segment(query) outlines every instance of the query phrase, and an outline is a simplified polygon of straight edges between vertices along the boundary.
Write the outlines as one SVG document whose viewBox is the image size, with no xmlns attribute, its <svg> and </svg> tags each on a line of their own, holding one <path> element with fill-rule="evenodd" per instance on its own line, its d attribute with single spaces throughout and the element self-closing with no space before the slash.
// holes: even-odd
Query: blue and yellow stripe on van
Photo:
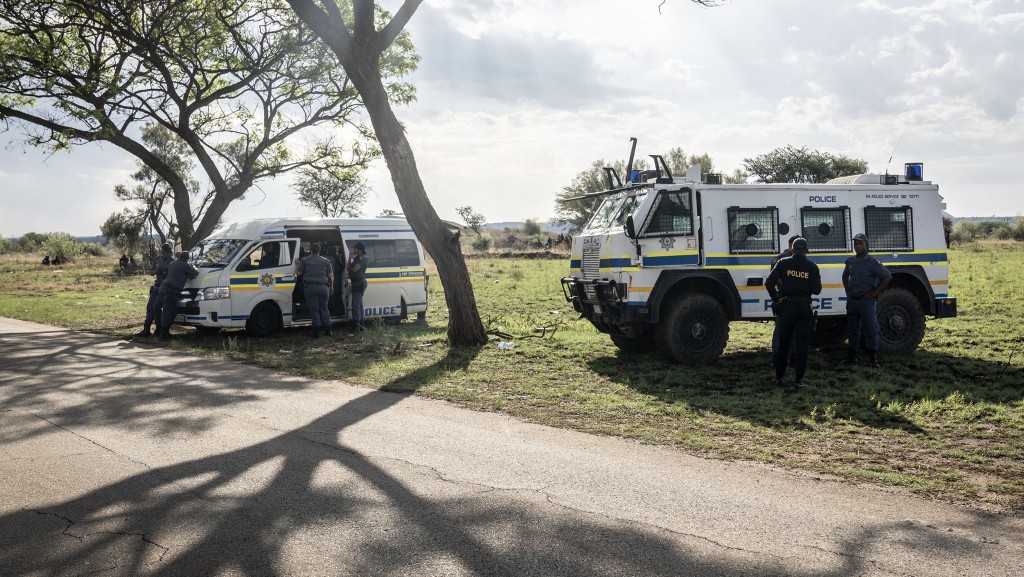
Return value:
<svg viewBox="0 0 1024 577">
<path fill-rule="evenodd" d="M 414 269 L 392 270 L 383 271 L 378 269 L 371 269 L 367 269 L 366 278 L 368 284 L 384 284 L 414 282 L 422 283 L 425 276 L 425 269 Z"/>
<path fill-rule="evenodd" d="M 243 274 L 230 276 L 230 287 L 232 291 L 280 290 L 292 290 L 295 285 L 294 276 L 268 273 L 261 274 Z M 285 276 L 288 276 L 290 280 L 284 281 Z"/>
</svg>

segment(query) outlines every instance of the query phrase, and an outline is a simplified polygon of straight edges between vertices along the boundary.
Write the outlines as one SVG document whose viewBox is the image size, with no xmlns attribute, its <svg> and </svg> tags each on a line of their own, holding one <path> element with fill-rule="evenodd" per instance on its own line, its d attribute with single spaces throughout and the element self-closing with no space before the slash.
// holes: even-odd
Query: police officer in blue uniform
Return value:
<svg viewBox="0 0 1024 577">
<path fill-rule="evenodd" d="M 868 254 L 868 240 L 865 234 L 856 234 L 853 238 L 855 255 L 846 260 L 842 278 L 846 294 L 848 348 L 846 357 L 840 364 L 848 366 L 857 362 L 857 349 L 863 332 L 871 366 L 878 369 L 880 365 L 877 354 L 879 329 L 876 302 L 878 297 L 891 282 L 891 275 L 881 262 Z"/>
<path fill-rule="evenodd" d="M 167 265 L 167 274 L 159 289 L 158 297 L 162 304 L 162 308 L 159 337 L 162 341 L 170 338 L 169 330 L 176 316 L 180 294 L 188 280 L 198 277 L 198 270 L 187 261 L 189 256 L 186 251 L 182 251 L 177 258 Z"/>
<path fill-rule="evenodd" d="M 801 389 L 807 386 L 803 379 L 806 372 L 810 326 L 813 316 L 811 304 L 812 295 L 819 295 L 822 289 L 820 273 L 817 265 L 807 259 L 808 244 L 805 238 L 796 238 L 792 244 L 792 256 L 780 259 L 766 279 L 766 287 L 776 309 L 779 340 L 774 361 L 776 384 L 782 386 L 791 346 L 795 336 L 796 356 L 796 377 L 794 388 Z"/>
<path fill-rule="evenodd" d="M 323 335 L 332 336 L 332 323 L 329 308 L 329 301 L 334 285 L 334 272 L 330 261 L 321 255 L 321 244 L 313 243 L 310 247 L 311 254 L 301 259 L 295 272 L 303 279 L 305 299 L 312 316 L 313 338 L 319 338 Z"/>
<path fill-rule="evenodd" d="M 146 309 L 147 313 L 145 318 L 143 330 L 136 334 L 137 337 L 148 337 L 152 335 L 151 330 L 151 326 L 156 322 L 156 335 L 161 333 L 161 320 L 162 302 L 159 296 L 159 290 L 167 274 L 167 267 L 173 260 L 173 247 L 168 243 L 163 243 L 161 250 L 161 256 L 156 266 L 154 284 L 150 287 L 149 296 Z"/>
<path fill-rule="evenodd" d="M 786 249 L 785 249 L 771 261 L 771 268 L 774 268 L 781 259 L 791 256 L 793 252 L 792 248 L 794 243 L 797 238 L 801 238 L 800 235 L 793 235 L 788 240 Z M 777 319 L 773 330 L 772 345 L 772 362 L 774 362 L 775 355 L 778 349 L 779 337 L 779 327 Z M 795 351 L 795 341 L 791 343 L 791 351 Z M 795 366 L 795 360 L 791 356 L 790 364 Z"/>
</svg>

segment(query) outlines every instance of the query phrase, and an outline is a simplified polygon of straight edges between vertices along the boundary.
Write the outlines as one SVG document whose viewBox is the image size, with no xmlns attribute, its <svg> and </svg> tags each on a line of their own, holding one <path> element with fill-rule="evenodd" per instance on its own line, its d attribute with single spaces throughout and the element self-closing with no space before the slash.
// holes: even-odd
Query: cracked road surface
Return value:
<svg viewBox="0 0 1024 577">
<path fill-rule="evenodd" d="M 0 576 L 457 576 L 763 576 L 1016 576 L 1024 574 L 1024 519 L 931 502 L 892 491 L 849 485 L 751 464 L 700 459 L 671 449 L 537 426 L 500 415 L 467 411 L 441 402 L 349 386 L 342 382 L 299 378 L 221 360 L 188 356 L 101 336 L 0 318 Z"/>
</svg>

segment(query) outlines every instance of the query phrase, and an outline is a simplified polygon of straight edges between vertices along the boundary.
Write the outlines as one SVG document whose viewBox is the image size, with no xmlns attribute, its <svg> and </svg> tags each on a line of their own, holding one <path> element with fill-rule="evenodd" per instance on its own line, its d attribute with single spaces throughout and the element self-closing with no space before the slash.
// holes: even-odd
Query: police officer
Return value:
<svg viewBox="0 0 1024 577">
<path fill-rule="evenodd" d="M 352 248 L 347 268 L 351 284 L 351 317 L 356 330 L 361 330 L 364 319 L 363 297 L 368 285 L 365 275 L 368 263 L 365 245 L 361 242 L 356 242 Z"/>
<path fill-rule="evenodd" d="M 144 323 L 144 329 L 135 335 L 138 337 L 148 337 L 152 335 L 151 331 L 151 327 L 154 322 L 156 323 L 156 333 L 161 334 L 161 318 L 162 302 L 159 297 L 159 291 L 161 286 L 167 275 L 167 267 L 173 260 L 173 247 L 168 243 L 164 243 L 161 248 L 161 256 L 156 266 L 154 283 L 150 288 L 146 311 L 146 317 Z"/>
<path fill-rule="evenodd" d="M 186 251 L 182 251 L 177 258 L 168 264 L 166 276 L 160 286 L 158 297 L 162 305 L 162 311 L 158 337 L 162 340 L 170 338 L 169 330 L 174 321 L 177 311 L 180 294 L 188 280 L 196 278 L 199 271 L 188 262 L 189 255 Z"/>
<path fill-rule="evenodd" d="M 301 259 L 295 272 L 303 279 L 306 302 L 312 316 L 313 338 L 319 338 L 324 334 L 332 336 L 332 327 L 329 306 L 330 295 L 333 291 L 334 279 L 334 272 L 329 260 L 321 255 L 321 245 L 314 242 L 310 247 L 311 254 Z"/>
<path fill-rule="evenodd" d="M 868 240 L 865 234 L 856 234 L 853 238 L 855 255 L 846 260 L 842 278 L 846 294 L 848 348 L 846 357 L 840 364 L 848 366 L 857 362 L 857 350 L 863 329 L 865 347 L 869 354 L 871 367 L 876 368 L 881 367 L 877 355 L 879 328 L 876 306 L 877 298 L 891 282 L 891 275 L 881 262 L 868 254 Z"/>
<path fill-rule="evenodd" d="M 794 242 L 797 238 L 801 238 L 800 235 L 793 235 L 788 239 L 787 248 L 783 250 L 780 254 L 773 258 L 771 262 L 771 268 L 775 267 L 779 260 L 791 256 L 793 253 L 792 247 Z M 773 331 L 772 344 L 772 361 L 774 367 L 774 361 L 775 355 L 778 349 L 779 339 L 779 325 L 776 319 L 775 327 Z M 791 344 L 791 350 L 795 352 L 795 340 Z M 791 364 L 795 364 L 791 359 Z"/>
<path fill-rule="evenodd" d="M 776 384 L 781 386 L 785 375 L 791 344 L 795 336 L 796 354 L 796 379 L 793 388 L 800 389 L 807 386 L 803 380 L 807 364 L 809 331 L 812 318 L 811 298 L 822 291 L 820 272 L 817 265 L 806 258 L 808 244 L 805 238 L 796 238 L 792 244 L 793 255 L 780 259 L 766 279 L 766 288 L 778 312 L 777 322 L 779 334 L 779 344 L 774 361 Z"/>
</svg>

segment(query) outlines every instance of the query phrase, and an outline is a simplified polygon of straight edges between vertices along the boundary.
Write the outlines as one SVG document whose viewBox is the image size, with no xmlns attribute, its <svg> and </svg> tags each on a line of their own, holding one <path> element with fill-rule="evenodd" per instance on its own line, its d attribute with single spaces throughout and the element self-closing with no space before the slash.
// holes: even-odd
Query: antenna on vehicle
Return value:
<svg viewBox="0 0 1024 577">
<path fill-rule="evenodd" d="M 888 175 L 888 168 L 890 163 L 896 152 L 904 134 L 906 130 L 905 128 L 901 133 L 886 165 L 885 171 L 885 175 L 889 176 Z"/>
<path fill-rule="evenodd" d="M 637 142 L 637 138 L 633 137 L 630 137 L 631 145 L 631 150 L 628 161 L 625 175 L 630 183 L 634 183 L 638 181 L 634 178 L 633 169 L 633 163 L 635 150 Z"/>
</svg>

